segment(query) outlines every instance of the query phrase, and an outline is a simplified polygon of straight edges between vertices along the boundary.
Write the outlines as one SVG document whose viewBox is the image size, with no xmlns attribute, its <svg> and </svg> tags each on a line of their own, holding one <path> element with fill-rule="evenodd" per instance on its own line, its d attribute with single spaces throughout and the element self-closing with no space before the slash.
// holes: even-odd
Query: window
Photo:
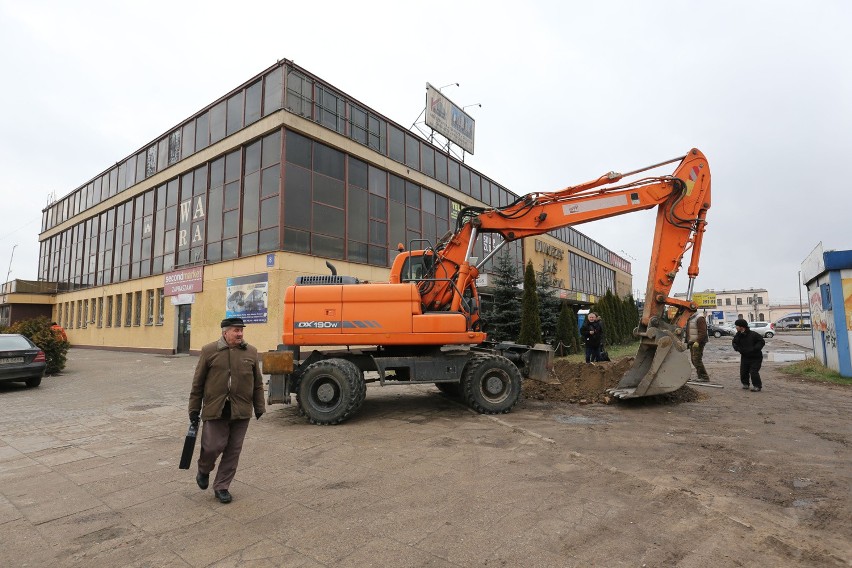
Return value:
<svg viewBox="0 0 852 568">
<path fill-rule="evenodd" d="M 722 306 L 723 304 L 723 300 L 721 298 L 717 298 L 717 306 Z"/>
<path fill-rule="evenodd" d="M 114 327 L 121 327 L 123 314 L 122 307 L 122 298 L 123 298 L 121 294 L 117 294 L 115 297 L 116 307 L 114 314 Z"/>
<path fill-rule="evenodd" d="M 742 305 L 743 303 L 742 298 L 738 298 L 740 297 L 736 298 L 736 305 Z"/>
<path fill-rule="evenodd" d="M 730 298 L 726 298 L 725 301 L 725 305 L 729 306 L 732 305 L 731 300 Z"/>
<path fill-rule="evenodd" d="M 113 303 L 113 296 L 108 296 L 106 299 L 106 310 L 105 317 L 106 327 L 112 327 Z"/>
<path fill-rule="evenodd" d="M 135 312 L 134 325 L 138 327 L 141 323 L 142 294 L 140 290 L 135 293 L 135 303 L 134 310 Z"/>
<path fill-rule="evenodd" d="M 87 299 L 83 301 L 82 320 L 82 327 L 87 329 L 88 324 L 89 304 L 89 300 Z"/>
<path fill-rule="evenodd" d="M 98 297 L 97 300 L 97 327 L 102 329 L 103 325 L 103 297 Z"/>
<path fill-rule="evenodd" d="M 158 300 L 157 298 L 158 310 L 157 325 L 163 325 L 164 321 L 164 298 L 165 300 L 164 292 L 164 288 L 159 288 L 157 291 Z"/>
<path fill-rule="evenodd" d="M 154 290 L 146 290 L 146 325 L 153 325 L 154 319 L 154 312 L 155 306 L 154 301 Z"/>
<path fill-rule="evenodd" d="M 289 70 L 287 77 L 287 96 L 286 107 L 292 112 L 310 118 L 313 99 L 312 93 L 313 89 L 313 83 L 300 73 L 294 70 Z"/>
<path fill-rule="evenodd" d="M 133 304 L 133 293 L 125 293 L 125 321 L 124 325 L 129 328 L 132 324 Z"/>
</svg>

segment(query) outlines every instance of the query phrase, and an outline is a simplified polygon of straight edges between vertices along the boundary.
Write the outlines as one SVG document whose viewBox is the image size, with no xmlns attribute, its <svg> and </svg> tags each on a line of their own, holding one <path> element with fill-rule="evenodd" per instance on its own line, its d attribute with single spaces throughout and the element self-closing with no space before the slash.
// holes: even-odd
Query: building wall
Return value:
<svg viewBox="0 0 852 568">
<path fill-rule="evenodd" d="M 828 367 L 837 371 L 845 377 L 852 377 L 852 313 L 852 269 L 828 270 L 807 283 L 809 308 L 811 312 L 811 322 L 815 348 L 815 357 Z"/>
<path fill-rule="evenodd" d="M 163 351 L 177 348 L 177 302 L 192 302 L 191 349 L 196 350 L 217 335 L 224 309 L 227 278 L 265 273 L 269 287 L 268 322 L 252 324 L 252 330 L 277 345 L 283 323 L 278 302 L 298 274 L 326 274 L 325 259 L 330 258 L 340 270 L 370 280 L 385 280 L 398 241 L 409 247 L 414 238 L 433 242 L 454 226 L 457 213 L 466 206 L 505 206 L 517 197 L 490 179 L 286 61 L 249 81 L 44 210 L 39 276 L 74 290 L 56 295 L 55 319 L 64 324 L 74 345 Z M 552 253 L 535 258 L 566 284 L 561 293 L 591 302 L 609 288 L 624 296 L 631 291 L 630 264 L 572 228 L 564 228 L 539 238 Z M 164 295 L 166 273 L 194 266 L 204 266 L 204 290 L 192 296 L 173 299 Z M 506 247 L 521 268 L 525 258 L 533 258 L 536 240 L 513 242 Z M 472 254 L 482 259 L 499 243 L 492 237 L 480 240 Z M 278 163 L 264 163 L 249 171 L 251 151 L 277 157 Z M 328 155 L 344 164 L 338 178 L 323 170 Z M 271 202 L 276 224 L 264 228 L 262 209 Z M 226 226 L 237 216 L 236 235 L 219 234 L 216 223 Z M 249 178 L 258 173 L 263 181 L 259 197 L 255 185 L 249 201 Z M 238 195 L 235 207 L 222 206 L 234 189 Z M 361 111 L 370 123 L 358 130 Z M 269 253 L 276 261 L 267 266 Z M 128 297 L 132 307 L 127 321 Z"/>
</svg>

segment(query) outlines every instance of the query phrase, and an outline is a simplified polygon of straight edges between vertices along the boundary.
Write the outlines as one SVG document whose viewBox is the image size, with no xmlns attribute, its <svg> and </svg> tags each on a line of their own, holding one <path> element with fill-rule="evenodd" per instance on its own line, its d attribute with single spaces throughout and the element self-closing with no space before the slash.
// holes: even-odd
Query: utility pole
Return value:
<svg viewBox="0 0 852 568">
<path fill-rule="evenodd" d="M 758 321 L 758 294 L 754 293 L 752 297 L 752 301 L 754 314 L 754 320 L 752 321 Z"/>
<path fill-rule="evenodd" d="M 19 245 L 15 244 L 12 248 L 9 265 L 6 278 L 4 284 L 4 290 L 6 285 L 7 285 L 9 281 L 9 277 L 11 273 L 12 260 L 13 260 L 15 248 Z"/>
</svg>

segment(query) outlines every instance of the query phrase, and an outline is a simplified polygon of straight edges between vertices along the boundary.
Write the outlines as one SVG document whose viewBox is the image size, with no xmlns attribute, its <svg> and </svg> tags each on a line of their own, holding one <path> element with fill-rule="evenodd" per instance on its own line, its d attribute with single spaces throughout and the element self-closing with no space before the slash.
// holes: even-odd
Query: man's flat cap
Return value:
<svg viewBox="0 0 852 568">
<path fill-rule="evenodd" d="M 242 318 L 233 317 L 229 318 L 226 318 L 221 321 L 221 328 L 236 327 L 245 327 L 245 324 Z"/>
</svg>

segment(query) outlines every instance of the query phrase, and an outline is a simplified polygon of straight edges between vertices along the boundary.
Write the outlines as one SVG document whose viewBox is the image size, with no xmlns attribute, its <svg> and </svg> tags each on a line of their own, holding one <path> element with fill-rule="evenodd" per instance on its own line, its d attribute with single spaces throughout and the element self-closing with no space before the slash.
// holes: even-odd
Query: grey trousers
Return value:
<svg viewBox="0 0 852 568">
<path fill-rule="evenodd" d="M 208 474 L 214 469 L 217 458 L 221 457 L 213 485 L 213 490 L 227 490 L 236 473 L 240 455 L 250 419 L 231 420 L 227 419 L 204 420 L 202 432 L 200 456 L 197 463 L 199 473 Z"/>
</svg>

